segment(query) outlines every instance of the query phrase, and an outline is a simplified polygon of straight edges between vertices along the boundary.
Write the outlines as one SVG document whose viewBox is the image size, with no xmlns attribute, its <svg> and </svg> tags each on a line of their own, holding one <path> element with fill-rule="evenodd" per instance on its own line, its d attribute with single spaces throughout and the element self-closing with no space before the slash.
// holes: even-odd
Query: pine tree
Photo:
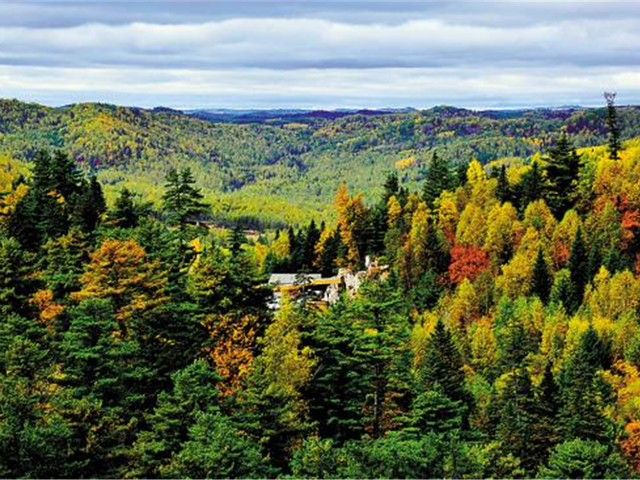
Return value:
<svg viewBox="0 0 640 480">
<path fill-rule="evenodd" d="M 435 151 L 426 174 L 423 187 L 423 199 L 429 207 L 433 207 L 434 200 L 439 197 L 443 190 L 452 188 L 453 182 L 451 172 L 447 161 L 438 156 Z"/>
<path fill-rule="evenodd" d="M 317 244 L 320 239 L 320 234 L 322 233 L 318 229 L 314 220 L 312 220 L 307 227 L 304 242 L 304 259 L 303 264 L 305 268 L 310 269 L 313 267 L 315 260 L 315 249 Z"/>
<path fill-rule="evenodd" d="M 95 229 L 101 216 L 106 210 L 106 204 L 101 186 L 95 176 L 92 176 L 88 184 L 83 186 L 83 191 L 78 196 L 75 202 L 73 217 L 73 223 L 81 228 L 85 232 L 90 233 Z"/>
<path fill-rule="evenodd" d="M 80 303 L 69 312 L 69 329 L 63 336 L 61 348 L 65 360 L 64 371 L 64 384 L 72 389 L 74 402 L 80 406 L 90 404 L 90 415 L 85 415 L 82 421 L 87 432 L 82 439 L 88 460 L 86 473 L 90 476 L 118 477 L 127 455 L 127 450 L 132 442 L 136 420 L 149 405 L 151 399 L 147 394 L 153 373 L 138 363 L 141 346 L 134 341 L 114 335 L 118 328 L 111 303 L 102 299 L 91 299 Z M 82 412 L 68 411 L 69 418 L 74 419 Z"/>
<path fill-rule="evenodd" d="M 203 196 L 198 188 L 194 187 L 195 181 L 192 175 L 190 168 L 186 167 L 179 172 L 175 169 L 171 169 L 166 176 L 165 192 L 163 196 L 163 206 L 168 215 L 169 222 L 174 225 L 178 225 L 182 229 L 193 218 L 206 213 L 207 209 L 206 205 L 201 202 Z"/>
<path fill-rule="evenodd" d="M 616 93 L 609 92 L 605 92 L 604 97 L 607 105 L 606 122 L 609 133 L 609 137 L 608 148 L 611 160 L 619 160 L 619 152 L 621 148 L 620 139 L 620 129 L 618 121 L 618 117 L 615 104 Z"/>
<path fill-rule="evenodd" d="M 217 386 L 221 379 L 204 360 L 198 360 L 172 375 L 172 389 L 168 392 L 162 392 L 158 397 L 157 405 L 148 417 L 148 427 L 140 432 L 131 452 L 131 461 L 126 470 L 127 476 L 152 478 L 163 477 L 174 455 L 178 453 L 188 437 L 189 428 L 195 424 L 197 413 L 211 411 L 218 408 L 220 401 L 220 396 Z"/>
<path fill-rule="evenodd" d="M 496 438 L 502 445 L 505 452 L 510 453 L 521 460 L 523 467 L 532 472 L 537 463 L 537 459 L 532 454 L 531 444 L 532 428 L 535 422 L 534 411 L 535 403 L 531 381 L 527 370 L 521 367 L 514 370 L 510 375 L 502 393 L 500 409 L 500 421 L 497 427 Z"/>
<path fill-rule="evenodd" d="M 144 216 L 148 215 L 150 208 L 150 204 L 138 203 L 135 199 L 136 195 L 125 187 L 121 190 L 120 195 L 115 201 L 114 208 L 108 215 L 109 220 L 117 226 L 121 228 L 132 228 L 136 227 Z"/>
<path fill-rule="evenodd" d="M 551 289 L 552 280 L 548 269 L 547 264 L 541 249 L 538 249 L 538 251 L 533 269 L 531 293 L 538 296 L 542 302 L 546 303 L 548 301 Z"/>
<path fill-rule="evenodd" d="M 502 165 L 497 176 L 498 182 L 496 190 L 496 197 L 503 203 L 512 201 L 512 194 L 511 187 L 508 181 L 506 170 L 506 166 Z"/>
<path fill-rule="evenodd" d="M 606 359 L 606 348 L 591 325 L 583 335 L 579 346 L 565 362 L 560 378 L 562 404 L 559 416 L 563 440 L 575 439 L 607 441 L 612 441 L 613 427 L 604 410 L 611 393 L 610 388 L 598 374 L 599 370 L 605 366 Z"/>
<path fill-rule="evenodd" d="M 462 369 L 463 365 L 462 358 L 454 342 L 450 332 L 445 327 L 441 320 L 438 320 L 434 331 L 428 341 L 424 356 L 419 365 L 419 375 L 421 387 L 427 389 L 441 388 L 442 393 L 452 400 L 463 402 L 467 401 L 468 395 L 465 389 L 465 376 Z"/>
<path fill-rule="evenodd" d="M 565 132 L 563 132 L 553 148 L 550 149 L 545 169 L 547 180 L 547 194 L 545 198 L 546 201 L 557 218 L 562 218 L 565 212 L 572 207 L 574 201 L 580 167 L 580 160 L 577 154 L 573 148 Z"/>
<path fill-rule="evenodd" d="M 571 248 L 567 266 L 570 272 L 570 277 L 573 287 L 575 296 L 572 303 L 575 306 L 579 306 L 582 302 L 586 285 L 590 282 L 589 269 L 589 262 L 581 228 L 578 228 L 573 242 Z"/>
<path fill-rule="evenodd" d="M 543 179 L 538 162 L 534 161 L 531 165 L 531 169 L 524 174 L 520 182 L 519 206 L 521 211 L 525 210 L 528 204 L 543 197 L 544 189 L 544 184 Z"/>
<path fill-rule="evenodd" d="M 551 363 L 547 362 L 541 381 L 535 392 L 535 401 L 533 411 L 534 419 L 529 440 L 530 444 L 529 448 L 531 457 L 537 465 L 543 464 L 547 459 L 551 450 L 559 441 L 558 417 L 560 406 L 560 390 L 552 372 Z"/>
</svg>

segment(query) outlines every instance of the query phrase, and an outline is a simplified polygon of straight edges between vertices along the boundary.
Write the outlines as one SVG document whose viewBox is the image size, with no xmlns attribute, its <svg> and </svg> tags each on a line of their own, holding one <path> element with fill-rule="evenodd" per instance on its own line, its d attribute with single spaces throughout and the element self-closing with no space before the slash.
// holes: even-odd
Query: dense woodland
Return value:
<svg viewBox="0 0 640 480">
<path fill-rule="evenodd" d="M 309 221 L 248 236 L 241 226 L 227 229 L 196 225 L 212 213 L 192 170 L 182 165 L 165 173 L 159 201 L 154 203 L 133 188 L 119 188 L 112 202 L 106 202 L 102 184 L 65 144 L 6 159 L 1 177 L 0 250 L 0 477 L 103 477 L 476 478 L 480 477 L 615 478 L 640 475 L 640 138 L 627 140 L 620 114 L 611 104 L 602 117 L 605 127 L 602 146 L 575 149 L 586 140 L 566 123 L 550 133 L 540 150 L 488 163 L 467 155 L 453 159 L 449 147 L 431 146 L 422 161 L 419 181 L 394 168 L 367 197 L 342 183 L 334 194 L 334 214 L 324 222 Z M 360 270 L 367 255 L 390 268 L 368 277 L 354 296 L 345 293 L 335 305 L 323 306 L 285 295 L 280 310 L 266 308 L 272 293 L 266 278 L 273 271 L 337 273 L 338 268 Z M 268 127 L 239 125 L 249 136 Z M 38 122 L 37 107 L 22 122 Z M 176 127 L 187 121 L 177 114 Z"/>
<path fill-rule="evenodd" d="M 331 222 L 337 220 L 332 200 L 341 181 L 345 180 L 353 191 L 361 192 L 368 203 L 375 202 L 382 194 L 384 181 L 390 169 L 396 171 L 402 184 L 413 190 L 420 189 L 428 170 L 434 148 L 452 167 L 465 166 L 473 157 L 484 164 L 506 158 L 524 158 L 547 151 L 554 143 L 559 131 L 564 128 L 576 147 L 596 146 L 607 142 L 606 109 L 543 109 L 512 111 L 473 111 L 450 107 L 398 112 L 363 112 L 335 117 L 314 113 L 285 115 L 247 124 L 211 122 L 181 112 L 164 109 L 147 110 L 100 104 L 80 104 L 57 108 L 0 99 L 0 153 L 16 160 L 31 161 L 41 147 L 62 148 L 84 171 L 97 173 L 109 205 L 113 204 L 123 186 L 140 194 L 160 209 L 164 178 L 170 168 L 189 167 L 216 220 L 228 224 L 242 222 L 250 228 L 291 224 L 305 225 L 311 220 Z M 621 139 L 637 136 L 640 127 L 640 107 L 629 106 L 618 109 Z"/>
</svg>

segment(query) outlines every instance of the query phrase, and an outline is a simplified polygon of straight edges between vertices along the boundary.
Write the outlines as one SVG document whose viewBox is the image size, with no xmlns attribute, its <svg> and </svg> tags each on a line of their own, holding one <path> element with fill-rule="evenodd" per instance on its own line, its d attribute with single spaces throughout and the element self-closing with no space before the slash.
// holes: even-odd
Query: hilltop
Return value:
<svg viewBox="0 0 640 480">
<path fill-rule="evenodd" d="M 473 157 L 484 163 L 503 158 L 526 157 L 545 151 L 564 127 L 577 147 L 593 146 L 605 142 L 604 109 L 569 108 L 496 111 L 475 111 L 445 106 L 425 110 L 301 111 L 294 110 L 262 111 L 181 111 L 164 108 L 148 109 L 123 107 L 99 103 L 77 104 L 56 108 L 12 100 L 0 100 L 0 153 L 20 161 L 30 161 L 41 147 L 55 147 L 68 151 L 84 169 L 95 172 L 106 187 L 107 197 L 111 198 L 124 185 L 153 201 L 159 200 L 165 172 L 172 166 L 190 166 L 213 207 L 215 217 L 223 219 L 258 219 L 269 222 L 302 222 L 310 216 L 317 219 L 332 218 L 330 205 L 339 182 L 345 181 L 368 198 L 376 198 L 383 179 L 390 170 L 398 170 L 402 181 L 413 187 L 423 178 L 434 150 L 453 164 L 466 165 Z M 619 108 L 623 139 L 631 137 L 640 124 L 640 107 L 630 106 Z"/>
</svg>

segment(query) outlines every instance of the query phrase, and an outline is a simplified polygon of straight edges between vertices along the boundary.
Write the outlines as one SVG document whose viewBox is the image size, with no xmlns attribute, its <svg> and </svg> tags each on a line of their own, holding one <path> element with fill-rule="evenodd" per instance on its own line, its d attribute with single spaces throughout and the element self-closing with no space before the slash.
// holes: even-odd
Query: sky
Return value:
<svg viewBox="0 0 640 480">
<path fill-rule="evenodd" d="M 623 2 L 607 1 L 402 1 L 216 1 L 181 2 L 163 1 L 0 1 L 0 98 L 15 98 L 55 106 L 78 102 L 102 102 L 145 107 L 164 106 L 176 108 L 340 108 L 429 107 L 443 104 L 471 108 L 504 108 L 603 104 L 602 91 L 617 91 L 619 104 L 640 104 L 640 0 Z"/>
</svg>

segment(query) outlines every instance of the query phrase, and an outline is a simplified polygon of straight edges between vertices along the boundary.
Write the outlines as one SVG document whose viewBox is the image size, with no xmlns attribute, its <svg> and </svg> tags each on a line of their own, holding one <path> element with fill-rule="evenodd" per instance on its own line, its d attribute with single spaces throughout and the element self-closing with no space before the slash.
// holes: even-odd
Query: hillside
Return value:
<svg viewBox="0 0 640 480">
<path fill-rule="evenodd" d="M 370 199 L 379 195 L 381 182 L 389 171 L 398 170 L 402 181 L 412 188 L 423 178 L 434 148 L 447 160 L 464 166 L 474 157 L 484 163 L 504 157 L 526 157 L 545 150 L 564 126 L 575 145 L 581 147 L 597 145 L 605 140 L 604 109 L 569 108 L 562 110 L 475 111 L 446 107 L 438 107 L 423 111 L 398 111 L 324 112 L 287 111 L 259 115 L 251 111 L 241 115 L 204 115 L 203 111 L 185 112 L 162 108 L 148 110 L 101 104 L 79 104 L 55 108 L 9 100 L 0 100 L 0 153 L 27 162 L 40 147 L 52 146 L 66 150 L 87 170 L 95 171 L 105 187 L 109 201 L 122 186 L 127 186 L 152 201 L 158 201 L 165 173 L 172 165 L 191 166 L 199 185 L 203 188 L 217 218 L 257 218 L 263 221 L 303 223 L 309 216 L 319 219 L 332 218 L 331 202 L 338 184 L 343 181 Z M 640 107 L 619 108 L 623 138 L 629 138 L 640 124 Z"/>
</svg>

